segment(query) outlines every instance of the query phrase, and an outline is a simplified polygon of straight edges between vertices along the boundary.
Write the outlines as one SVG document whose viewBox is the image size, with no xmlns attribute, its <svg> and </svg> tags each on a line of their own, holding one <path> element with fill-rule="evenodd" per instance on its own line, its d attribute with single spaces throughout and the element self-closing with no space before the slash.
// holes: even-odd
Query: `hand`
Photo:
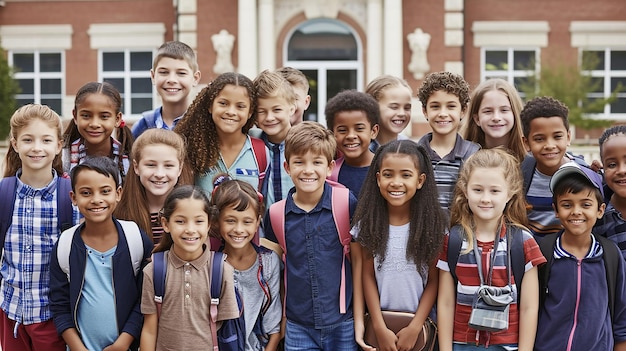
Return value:
<svg viewBox="0 0 626 351">
<path fill-rule="evenodd" d="M 116 341 L 112 344 L 104 348 L 103 351 L 128 351 L 129 347 L 125 347 L 120 343 Z"/>
<path fill-rule="evenodd" d="M 592 160 L 590 167 L 594 172 L 601 172 L 599 171 L 603 169 L 603 164 L 598 160 Z"/>
<path fill-rule="evenodd" d="M 408 326 L 399 331 L 397 334 L 398 341 L 396 343 L 398 351 L 410 351 L 414 348 L 416 341 L 417 343 L 418 336 L 421 330 L 416 330 Z"/>
<path fill-rule="evenodd" d="M 355 340 L 359 346 L 363 351 L 376 351 L 376 348 L 373 347 L 365 343 L 364 338 L 364 329 L 365 329 L 363 325 L 357 325 L 355 322 Z"/>
<path fill-rule="evenodd" d="M 395 333 L 389 329 L 386 328 L 380 332 L 376 331 L 376 336 L 378 343 L 378 349 L 381 351 L 398 351 L 396 344 L 399 341 Z"/>
</svg>

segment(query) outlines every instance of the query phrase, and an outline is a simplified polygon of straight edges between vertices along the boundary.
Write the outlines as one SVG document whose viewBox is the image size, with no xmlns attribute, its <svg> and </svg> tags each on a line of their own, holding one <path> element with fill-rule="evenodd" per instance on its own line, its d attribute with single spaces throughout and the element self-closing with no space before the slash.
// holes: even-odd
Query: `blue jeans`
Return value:
<svg viewBox="0 0 626 351">
<path fill-rule="evenodd" d="M 303 326 L 287 320 L 285 335 L 285 351 L 325 350 L 332 351 L 357 351 L 357 346 L 354 334 L 354 321 L 351 319 L 332 327 L 317 329 Z"/>
<path fill-rule="evenodd" d="M 505 345 L 508 347 L 506 348 L 502 345 L 492 345 L 487 348 L 483 345 L 483 346 L 472 344 L 461 344 L 453 343 L 453 351 L 486 351 L 484 350 L 491 351 L 498 351 L 517 350 L 516 345 Z"/>
</svg>

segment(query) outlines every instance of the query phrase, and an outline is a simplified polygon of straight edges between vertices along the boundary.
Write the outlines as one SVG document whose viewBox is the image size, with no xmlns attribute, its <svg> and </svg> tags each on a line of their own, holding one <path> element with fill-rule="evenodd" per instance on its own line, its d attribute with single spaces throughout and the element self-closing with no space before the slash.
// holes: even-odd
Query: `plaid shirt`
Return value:
<svg viewBox="0 0 626 351">
<path fill-rule="evenodd" d="M 21 170 L 17 174 L 17 191 L 14 209 L 12 217 L 12 223 L 7 231 L 0 273 L 3 279 L 0 285 L 1 301 L 0 307 L 10 319 L 25 325 L 47 321 L 52 318 L 49 307 L 50 261 L 53 248 L 60 234 L 57 226 L 58 218 L 56 191 L 58 178 L 55 171 L 52 181 L 46 186 L 39 189 L 35 189 L 23 183 L 19 178 Z"/>
<path fill-rule="evenodd" d="M 87 156 L 87 147 L 84 145 L 82 137 L 72 142 L 69 150 L 65 149 L 63 153 L 63 170 L 69 174 L 72 168 L 81 163 Z M 112 159 L 117 163 L 121 152 L 120 150 L 121 144 L 119 141 L 112 137 L 111 136 L 112 154 Z M 123 171 L 121 175 L 122 180 L 128 172 L 130 164 L 128 159 L 128 155 L 124 154 L 123 153 L 122 158 Z"/>
</svg>

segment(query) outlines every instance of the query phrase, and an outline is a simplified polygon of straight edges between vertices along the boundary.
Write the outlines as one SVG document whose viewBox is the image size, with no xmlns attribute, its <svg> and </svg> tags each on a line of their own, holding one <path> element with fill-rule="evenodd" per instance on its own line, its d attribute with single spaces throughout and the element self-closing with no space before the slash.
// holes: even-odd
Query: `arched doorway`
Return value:
<svg viewBox="0 0 626 351">
<path fill-rule="evenodd" d="M 286 38 L 283 65 L 299 69 L 308 77 L 310 86 L 311 103 L 304 115 L 304 120 L 314 120 L 325 124 L 324 109 L 327 100 L 343 90 L 350 89 L 360 89 L 363 85 L 362 46 L 356 33 L 351 27 L 340 21 L 329 19 L 315 19 L 304 22 L 295 28 Z"/>
</svg>

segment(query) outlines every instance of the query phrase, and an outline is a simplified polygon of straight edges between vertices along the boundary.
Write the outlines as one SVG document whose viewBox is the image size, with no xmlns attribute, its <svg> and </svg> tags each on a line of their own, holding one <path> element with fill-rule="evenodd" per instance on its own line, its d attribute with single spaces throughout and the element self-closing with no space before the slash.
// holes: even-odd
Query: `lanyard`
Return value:
<svg viewBox="0 0 626 351">
<path fill-rule="evenodd" d="M 495 264 L 495 260 L 497 252 L 498 245 L 501 236 L 499 231 L 498 231 L 495 239 L 493 249 L 492 249 L 488 275 L 488 282 L 490 286 L 492 284 L 492 280 L 493 268 Z M 475 256 L 479 274 L 481 285 L 485 285 L 485 280 L 483 275 L 482 266 L 481 254 L 479 251 L 476 236 L 475 234 L 473 237 L 473 245 L 474 243 L 473 251 Z M 510 269 L 511 263 L 510 246 L 511 244 L 509 231 L 505 228 L 505 235 L 507 242 L 507 246 L 506 250 L 507 260 L 506 268 L 508 280 L 508 285 L 511 286 L 511 278 Z"/>
</svg>

